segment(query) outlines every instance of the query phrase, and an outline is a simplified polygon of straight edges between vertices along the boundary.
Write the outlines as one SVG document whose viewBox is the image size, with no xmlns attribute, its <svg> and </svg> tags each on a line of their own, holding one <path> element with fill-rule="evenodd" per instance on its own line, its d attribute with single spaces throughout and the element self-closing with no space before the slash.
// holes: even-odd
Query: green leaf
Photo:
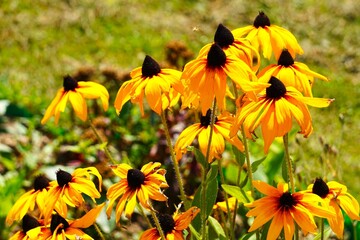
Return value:
<svg viewBox="0 0 360 240">
<path fill-rule="evenodd" d="M 215 232 L 218 238 L 222 239 L 226 239 L 226 236 L 224 230 L 219 222 L 214 218 L 210 216 L 208 219 L 208 221 Z"/>
<path fill-rule="evenodd" d="M 218 182 L 216 177 L 217 175 L 217 171 L 213 171 L 215 167 L 217 170 L 217 165 L 213 164 L 210 170 L 207 174 L 213 177 L 208 181 L 207 180 L 206 191 L 206 210 L 205 208 L 206 214 L 206 219 L 211 214 L 214 203 L 215 204 L 217 196 L 218 188 Z M 192 204 L 192 206 L 196 206 L 200 208 L 202 212 L 203 210 L 201 206 L 201 201 L 202 185 L 200 185 L 195 194 Z M 193 227 L 196 231 L 200 231 L 201 227 L 201 213 L 199 213 L 192 222 Z M 215 175 L 214 175 L 210 173 L 212 171 L 216 173 Z"/>
<path fill-rule="evenodd" d="M 241 188 L 245 187 L 248 181 L 248 174 L 246 174 L 245 177 L 245 179 L 241 182 L 239 187 Z"/>
<path fill-rule="evenodd" d="M 247 240 L 251 238 L 251 236 L 252 236 L 257 232 L 253 231 L 255 232 L 250 232 L 244 235 L 239 239 L 241 240 Z"/>
<path fill-rule="evenodd" d="M 332 228 L 328 227 L 324 230 L 324 234 L 323 239 L 329 239 L 331 233 L 331 229 Z M 313 239 L 314 240 L 319 240 L 321 239 L 321 235 L 320 233 L 316 235 Z"/>
<path fill-rule="evenodd" d="M 253 162 L 251 165 L 252 171 L 253 173 L 256 172 L 256 171 L 261 163 L 266 159 L 266 156 L 258 160 Z"/>
<path fill-rule="evenodd" d="M 239 166 L 243 166 L 245 162 L 245 154 L 243 153 L 238 149 L 234 146 L 232 146 L 233 152 L 235 156 L 235 158 Z"/>
<path fill-rule="evenodd" d="M 226 193 L 232 196 L 237 198 L 238 199 L 240 203 L 245 203 L 250 202 L 247 200 L 248 198 L 245 194 L 240 188 L 241 187 L 235 186 L 224 184 L 221 185 L 221 186 Z"/>
<path fill-rule="evenodd" d="M 208 163 L 209 164 L 206 160 L 206 159 L 202 152 L 198 149 L 194 147 L 193 146 L 192 150 L 194 153 L 196 161 L 205 169 L 209 168 L 208 167 Z"/>
<path fill-rule="evenodd" d="M 211 167 L 208 173 L 207 174 L 207 182 L 213 181 L 213 179 L 217 177 L 218 173 L 218 166 L 217 162 L 215 162 L 211 164 Z"/>
<path fill-rule="evenodd" d="M 193 226 L 193 224 L 190 224 L 189 226 L 192 236 L 196 238 L 196 240 L 201 240 L 201 236 L 200 235 Z"/>
</svg>

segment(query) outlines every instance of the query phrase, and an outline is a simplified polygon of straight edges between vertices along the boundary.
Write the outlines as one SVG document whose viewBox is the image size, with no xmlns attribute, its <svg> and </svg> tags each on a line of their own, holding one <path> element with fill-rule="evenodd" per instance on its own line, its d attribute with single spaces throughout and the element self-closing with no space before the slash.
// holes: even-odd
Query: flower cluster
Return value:
<svg viewBox="0 0 360 240">
<path fill-rule="evenodd" d="M 170 187 L 165 176 L 166 170 L 160 162 L 148 162 L 138 169 L 125 162 L 106 165 L 116 175 L 115 183 L 109 185 L 105 194 L 108 201 L 106 213 L 109 220 L 115 207 L 115 223 L 121 226 L 123 212 L 129 221 L 137 208 L 145 215 L 144 210 L 151 213 L 155 223 L 155 227 L 149 222 L 149 229 L 143 232 L 140 239 L 185 239 L 194 234 L 206 239 L 207 223 L 209 218 L 217 228 L 233 227 L 241 200 L 245 203 L 246 218 L 255 217 L 249 228 L 249 232 L 258 231 L 267 235 L 267 239 L 277 239 L 282 231 L 286 240 L 293 238 L 297 225 L 304 234 L 317 234 L 317 225 L 313 217 L 326 218 L 334 233 L 342 239 L 344 232 L 343 210 L 352 220 L 360 220 L 358 201 L 347 192 L 347 187 L 334 181 L 326 183 L 318 177 L 305 191 L 296 191 L 292 174 L 292 164 L 284 141 L 288 179 L 282 179 L 275 187 L 253 178 L 247 139 L 255 139 L 259 126 L 264 143 L 263 150 L 266 155 L 276 137 L 287 139 L 295 121 L 299 126 L 299 133 L 308 138 L 313 131 L 312 119 L 308 107 L 327 108 L 334 99 L 314 98 L 312 90 L 315 78 L 328 81 L 326 77 L 313 71 L 303 63 L 295 61 L 296 55 L 304 53 L 294 35 L 284 28 L 271 24 L 265 13 L 260 12 L 252 25 L 231 31 L 222 24 L 218 25 L 213 41 L 202 48 L 196 58 L 186 64 L 182 71 L 163 68 L 151 57 L 146 55 L 141 67 L 135 68 L 130 74 L 131 79 L 123 83 L 117 93 L 114 104 L 117 114 L 121 113 L 126 102 L 136 103 L 140 108 L 141 115 L 145 117 L 144 99 L 152 111 L 161 117 L 179 189 L 183 211 L 179 207 L 173 215 L 158 212 L 152 203 L 163 204 L 169 200 L 164 190 Z M 76 168 L 72 173 L 59 169 L 56 173 L 56 180 L 51 181 L 42 175 L 35 179 L 34 188 L 21 196 L 7 215 L 7 224 L 22 220 L 22 229 L 10 239 L 93 239 L 81 230 L 93 225 L 106 203 L 97 204 L 102 192 L 102 177 L 96 167 Z M 78 81 L 70 76 L 65 76 L 63 85 L 46 111 L 41 123 L 45 124 L 52 115 L 57 123 L 69 100 L 77 116 L 84 122 L 88 117 L 86 99 L 100 98 L 104 111 L 108 108 L 109 92 L 99 83 Z M 194 196 L 185 196 L 179 164 L 192 145 L 198 147 L 205 160 L 200 162 L 203 176 L 201 186 Z M 244 195 L 232 196 L 236 191 L 228 191 L 216 202 L 216 195 L 223 195 L 219 182 L 224 183 L 222 159 L 224 152 L 228 149 L 226 143 L 247 160 L 246 164 L 238 160 L 239 170 L 236 189 Z M 177 137 L 173 148 L 165 113 L 169 108 L 194 114 L 196 122 L 185 128 Z M 84 195 L 91 199 L 93 207 L 82 216 L 72 220 L 68 219 L 69 208 L 85 208 Z M 220 220 L 210 216 L 212 210 L 216 210 L 223 218 L 225 213 L 229 223 L 215 224 Z M 278 62 L 260 69 L 262 57 Z M 186 231 L 199 213 L 201 224 Z M 246 182 L 240 183 L 242 170 L 247 172 Z M 255 188 L 265 196 L 256 199 Z M 219 235 L 234 236 L 231 229 Z M 98 189 L 91 178 L 92 174 L 98 181 Z M 251 195 L 243 190 L 250 185 Z M 103 145 L 106 154 L 110 154 L 107 148 Z"/>
</svg>

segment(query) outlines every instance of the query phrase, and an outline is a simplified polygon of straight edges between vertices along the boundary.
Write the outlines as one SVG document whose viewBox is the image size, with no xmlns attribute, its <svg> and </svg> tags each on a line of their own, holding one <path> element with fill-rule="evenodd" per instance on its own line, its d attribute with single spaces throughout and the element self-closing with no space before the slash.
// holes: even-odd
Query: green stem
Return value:
<svg viewBox="0 0 360 240">
<path fill-rule="evenodd" d="M 94 226 L 101 240 L 105 240 L 105 238 L 102 233 L 101 229 L 99 227 L 95 222 L 94 225 Z"/>
<path fill-rule="evenodd" d="M 152 217 L 154 221 L 156 227 L 162 240 L 166 240 L 166 238 L 160 224 L 158 217 L 157 217 L 155 212 L 154 210 L 150 210 Z"/>
<path fill-rule="evenodd" d="M 292 193 L 296 192 L 295 191 L 295 186 L 293 172 L 291 160 L 288 147 L 288 134 L 286 133 L 283 137 L 284 147 L 285 153 L 285 157 L 288 174 L 288 176 L 291 188 Z"/>
<path fill-rule="evenodd" d="M 253 177 L 251 165 L 250 156 L 247 140 L 245 132 L 245 129 L 243 125 L 241 127 L 242 138 L 245 151 L 245 156 L 247 168 L 247 172 L 250 183 L 251 193 L 252 197 L 255 198 L 255 194 L 253 184 Z"/>
<path fill-rule="evenodd" d="M 176 158 L 175 154 L 171 140 L 171 138 L 164 111 L 162 111 L 161 115 L 161 119 L 163 124 L 166 138 L 169 149 L 171 156 L 172 161 L 174 166 L 175 174 L 178 182 L 180 193 L 180 197 L 185 207 L 185 209 L 187 209 L 191 206 L 188 206 L 188 201 L 187 201 L 185 193 L 182 179 L 178 162 Z"/>
<path fill-rule="evenodd" d="M 201 202 L 201 223 L 202 239 L 206 239 L 206 223 L 207 219 L 206 212 L 206 197 L 207 181 L 206 176 L 208 169 L 203 169 L 202 180 Z M 216 97 L 213 102 L 213 106 L 211 114 L 210 129 L 209 137 L 206 154 L 206 158 L 205 160 L 206 162 L 210 162 L 210 151 L 213 133 L 214 125 L 215 121 L 216 101 Z"/>
<path fill-rule="evenodd" d="M 138 208 L 141 214 L 145 219 L 145 220 L 147 223 L 150 229 L 152 226 L 152 225 L 148 217 L 145 213 L 143 207 L 138 203 L 137 202 Z"/>
<path fill-rule="evenodd" d="M 324 240 L 324 226 L 325 228 L 324 223 L 324 218 L 321 218 L 320 228 L 321 240 Z"/>
<path fill-rule="evenodd" d="M 100 142 L 102 146 L 103 144 L 104 151 L 109 160 L 113 163 L 111 164 L 116 164 L 116 162 L 114 158 L 112 157 L 110 152 L 107 147 L 108 146 L 103 143 L 105 143 L 100 136 L 97 130 L 91 121 L 90 117 L 88 120 L 90 126 L 99 142 Z"/>
<path fill-rule="evenodd" d="M 220 216 L 221 220 L 224 224 L 223 230 L 224 228 L 225 235 L 227 239 L 235 239 L 233 236 L 234 234 L 233 232 L 235 231 L 231 231 L 231 238 L 230 237 L 228 232 L 227 223 L 226 224 L 227 220 L 225 218 L 224 214 L 222 210 L 222 209 L 219 208 L 217 209 Z"/>
<path fill-rule="evenodd" d="M 234 226 L 231 220 L 232 218 L 231 211 L 229 205 L 228 199 L 228 195 L 225 191 L 224 193 L 225 201 L 226 201 L 227 215 L 227 219 L 225 222 L 225 218 L 223 219 L 225 226 L 226 231 L 227 233 L 226 222 L 229 222 L 232 230 L 233 228 L 234 230 Z M 226 184 L 223 172 L 221 167 L 222 165 L 222 158 L 221 158 L 217 161 L 219 162 L 218 165 L 220 177 L 220 180 L 222 184 Z M 234 239 L 234 231 L 231 231 L 231 239 Z M 227 237 L 230 235 L 226 234 Z M 221 209 L 220 212 L 222 213 Z"/>
</svg>

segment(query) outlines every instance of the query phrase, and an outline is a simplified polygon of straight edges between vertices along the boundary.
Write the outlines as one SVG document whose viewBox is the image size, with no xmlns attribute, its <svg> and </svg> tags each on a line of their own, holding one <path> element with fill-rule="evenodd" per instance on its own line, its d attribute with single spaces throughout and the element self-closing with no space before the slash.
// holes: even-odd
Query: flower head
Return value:
<svg viewBox="0 0 360 240">
<path fill-rule="evenodd" d="M 100 196 L 102 182 L 102 178 L 98 171 L 95 167 L 90 167 L 86 168 L 78 168 L 71 174 L 63 170 L 59 169 L 56 174 L 57 181 L 53 181 L 53 186 L 49 190 L 45 200 L 44 220 L 47 223 L 51 215 L 56 204 L 60 204 L 60 209 L 56 211 L 62 216 L 66 218 L 67 210 L 66 204 L 72 207 L 77 207 L 81 205 L 84 201 L 82 193 L 87 195 L 95 202 L 95 198 L 99 198 Z M 96 189 L 95 185 L 90 178 L 90 174 L 95 175 L 99 180 L 99 191 Z"/>
<path fill-rule="evenodd" d="M 288 49 L 292 57 L 295 58 L 296 54 L 303 54 L 303 49 L 301 48 L 293 34 L 287 30 L 271 23 L 267 15 L 263 12 L 259 12 L 258 16 L 255 19 L 253 25 L 248 26 L 236 29 L 232 31 L 235 38 L 240 37 L 246 37 L 256 49 L 262 52 L 265 58 L 270 59 L 273 51 L 276 58 L 278 60 L 283 49 Z"/>
<path fill-rule="evenodd" d="M 215 203 L 213 207 L 213 210 L 218 209 L 226 213 L 228 212 L 228 207 L 230 211 L 234 211 L 235 207 L 237 203 L 237 199 L 234 197 L 232 197 L 228 196 L 227 201 L 226 200 L 223 192 L 219 190 L 218 193 Z"/>
<path fill-rule="evenodd" d="M 111 167 L 114 173 L 122 179 L 119 182 L 112 185 L 108 190 L 107 197 L 110 201 L 106 211 L 109 218 L 112 211 L 112 208 L 116 200 L 121 197 L 116 207 L 116 223 L 120 220 L 122 213 L 125 208 L 125 214 L 127 218 L 130 218 L 136 205 L 136 200 L 138 199 L 142 206 L 148 209 L 152 209 L 149 203 L 149 198 L 158 201 L 167 201 L 167 197 L 162 193 L 161 188 L 168 187 L 165 177 L 166 169 L 158 169 L 162 164 L 150 162 L 142 167 L 141 170 L 135 169 L 126 164 L 121 164 Z"/>
<path fill-rule="evenodd" d="M 119 114 L 123 106 L 127 101 L 131 100 L 131 102 L 139 104 L 142 115 L 144 115 L 143 100 L 145 95 L 148 103 L 151 109 L 160 115 L 163 110 L 176 104 L 179 99 L 180 94 L 183 90 L 183 86 L 180 80 L 181 72 L 173 69 L 161 69 L 159 64 L 154 59 L 147 55 L 144 60 L 142 67 L 138 67 L 131 72 L 131 80 L 125 82 L 120 88 L 117 94 L 114 105 Z"/>
<path fill-rule="evenodd" d="M 311 192 L 319 196 L 325 200 L 328 205 L 329 209 L 333 211 L 336 215 L 328 218 L 328 221 L 332 230 L 336 233 L 335 234 L 341 238 L 343 237 L 344 229 L 344 218 L 342 213 L 342 209 L 352 220 L 360 220 L 359 211 L 359 204 L 357 200 L 353 196 L 347 192 L 347 188 L 346 186 L 335 181 L 325 182 L 320 178 L 317 178 L 313 184 L 309 185 L 308 192 Z"/>
<path fill-rule="evenodd" d="M 225 110 L 225 97 L 228 89 L 226 80 L 228 75 L 236 85 L 236 86 L 245 92 L 258 92 L 264 89 L 267 85 L 264 83 L 253 82 L 252 80 L 256 80 L 256 77 L 248 65 L 233 55 L 227 55 L 218 43 L 214 43 L 209 48 L 207 54 L 200 55 L 197 59 L 193 60 L 186 64 L 181 78 L 184 80 L 185 90 L 184 92 L 183 107 L 195 106 L 196 107 L 200 105 L 201 107 L 202 114 L 205 115 L 207 110 L 210 108 L 215 97 L 220 111 Z"/>
<path fill-rule="evenodd" d="M 47 109 L 43 118 L 40 123 L 44 125 L 53 114 L 55 118 L 55 122 L 57 125 L 60 115 L 60 113 L 65 111 L 66 105 L 68 100 L 70 101 L 77 116 L 84 122 L 87 118 L 87 106 L 85 100 L 86 98 L 91 99 L 100 98 L 102 102 L 103 107 L 105 111 L 108 109 L 109 94 L 105 87 L 97 83 L 88 81 L 89 82 L 79 81 L 69 76 L 64 76 L 63 87 L 58 91 L 56 96 Z"/>
<path fill-rule="evenodd" d="M 53 185 L 44 175 L 40 175 L 35 178 L 33 186 L 35 187 L 21 196 L 16 202 L 10 210 L 7 216 L 6 221 L 7 225 L 11 225 L 14 221 L 22 219 L 28 211 L 33 211 L 36 203 L 41 213 L 44 211 L 44 202 L 49 189 Z"/>
<path fill-rule="evenodd" d="M 248 138 L 251 138 L 251 135 L 261 123 L 262 134 L 264 139 L 264 150 L 266 154 L 275 137 L 279 137 L 283 136 L 291 130 L 292 126 L 292 118 L 295 118 L 300 127 L 300 133 L 307 137 L 311 134 L 313 129 L 311 120 L 311 116 L 307 106 L 308 105 L 316 107 L 327 107 L 334 100 L 330 99 L 305 97 L 297 90 L 293 87 L 287 87 L 279 80 L 275 77 L 270 77 L 269 83 L 272 85 L 265 90 L 267 91 L 262 92 L 258 98 L 258 101 L 253 101 L 245 96 L 243 99 L 244 100 L 236 116 L 236 121 L 231 131 L 230 135 L 233 136 L 238 130 L 242 123 L 244 125 L 245 131 Z"/>
<path fill-rule="evenodd" d="M 27 214 L 25 214 L 22 219 L 22 230 L 17 231 L 10 239 L 11 240 L 22 240 L 39 239 L 43 233 L 44 231 L 44 226 L 35 218 Z"/>
<path fill-rule="evenodd" d="M 200 117 L 200 123 L 193 124 L 185 129 L 179 136 L 175 144 L 174 151 L 175 151 L 177 160 L 181 159 L 183 154 L 187 151 L 187 147 L 191 145 L 197 135 L 200 149 L 206 157 L 210 133 L 211 115 L 211 110 L 208 110 L 206 115 Z M 227 141 L 236 147 L 241 151 L 244 151 L 244 147 L 241 141 L 237 136 L 229 137 L 230 129 L 235 118 L 225 111 L 224 113 L 220 115 L 215 118 L 214 126 L 213 130 L 212 143 L 210 147 L 210 152 L 209 161 L 211 161 L 215 158 L 220 158 L 225 149 L 225 140 Z"/>
<path fill-rule="evenodd" d="M 251 44 L 246 38 L 234 38 L 232 32 L 222 24 L 219 24 L 214 36 L 214 43 L 218 44 L 222 49 L 226 55 L 232 55 L 238 58 L 247 64 L 253 71 L 257 71 L 259 67 L 260 63 L 260 57 L 258 52 Z M 213 43 L 211 43 L 204 46 L 200 51 L 198 58 L 202 57 L 207 55 Z M 254 67 L 253 63 L 255 59 L 257 63 Z"/>
<path fill-rule="evenodd" d="M 320 197 L 314 194 L 301 192 L 291 193 L 288 190 L 288 184 L 279 183 L 276 188 L 269 185 L 264 182 L 258 181 L 253 181 L 253 186 L 266 196 L 249 204 L 245 204 L 245 206 L 252 208 L 246 215 L 248 217 L 254 216 L 255 218 L 249 230 L 249 232 L 256 230 L 272 219 L 267 237 L 268 240 L 277 239 L 282 229 L 284 229 L 285 239 L 289 240 L 293 238 L 295 226 L 294 221 L 305 232 L 315 233 L 317 227 L 313 218 L 313 215 L 324 217 L 333 216 L 333 213 L 321 206 L 322 200 Z"/>
<path fill-rule="evenodd" d="M 263 69 L 258 75 L 259 82 L 267 82 L 270 77 L 273 76 L 277 78 L 283 82 L 285 86 L 290 86 L 294 87 L 303 94 L 308 97 L 312 97 L 312 93 L 311 89 L 314 82 L 314 77 L 318 78 L 325 81 L 329 81 L 326 77 L 315 72 L 310 70 L 305 64 L 299 62 L 295 62 L 288 50 L 284 49 L 281 54 L 278 61 L 278 64 L 272 64 Z"/>
<path fill-rule="evenodd" d="M 158 216 L 160 224 L 165 236 L 166 240 L 170 240 L 174 239 L 179 240 L 184 240 L 183 231 L 185 229 L 189 226 L 191 222 L 196 216 L 200 211 L 200 209 L 196 207 L 191 207 L 190 209 L 183 213 L 176 212 L 173 217 L 168 214 L 159 214 Z M 152 228 L 147 230 L 141 235 L 140 240 L 157 240 L 161 238 L 159 233 L 156 228 Z"/>
<path fill-rule="evenodd" d="M 42 239 L 47 240 L 55 240 L 78 239 L 93 239 L 93 238 L 81 230 L 89 227 L 94 224 L 95 221 L 100 212 L 105 205 L 105 203 L 99 205 L 92 209 L 79 219 L 73 220 L 68 220 L 58 214 L 54 214 L 51 218 L 50 229 L 47 229 L 47 232 L 43 234 Z"/>
</svg>

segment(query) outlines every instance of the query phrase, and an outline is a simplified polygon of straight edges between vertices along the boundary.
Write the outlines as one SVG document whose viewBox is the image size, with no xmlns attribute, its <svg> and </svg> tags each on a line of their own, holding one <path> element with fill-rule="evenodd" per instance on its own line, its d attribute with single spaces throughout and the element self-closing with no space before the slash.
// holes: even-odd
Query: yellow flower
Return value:
<svg viewBox="0 0 360 240">
<path fill-rule="evenodd" d="M 225 96 L 228 89 L 226 80 L 228 75 L 238 88 L 245 92 L 259 92 L 269 85 L 262 83 L 254 82 L 250 80 L 257 80 L 255 75 L 247 64 L 233 55 L 227 55 L 217 43 L 213 43 L 208 51 L 207 55 L 204 54 L 196 59 L 191 61 L 185 65 L 181 79 L 184 81 L 185 89 L 183 96 L 183 107 L 195 106 L 196 107 L 200 105 L 202 114 L 205 115 L 207 110 L 211 108 L 214 98 L 216 98 L 218 107 L 220 111 L 225 110 Z"/>
<path fill-rule="evenodd" d="M 271 85 L 258 97 L 258 101 L 253 101 L 245 96 L 242 104 L 236 116 L 236 120 L 229 136 L 236 134 L 242 123 L 244 125 L 246 136 L 250 139 L 256 128 L 261 124 L 262 133 L 264 140 L 264 152 L 267 153 L 269 148 L 275 137 L 283 136 L 291 130 L 292 124 L 292 118 L 294 117 L 300 127 L 300 133 L 307 137 L 311 134 L 313 129 L 312 125 L 311 116 L 307 106 L 308 105 L 321 108 L 326 107 L 334 100 L 330 99 L 304 97 L 298 90 L 293 87 L 285 87 L 283 83 L 275 77 L 271 77 L 269 81 Z"/>
<path fill-rule="evenodd" d="M 219 24 L 214 37 L 214 43 L 217 43 L 222 49 L 226 55 L 231 55 L 235 56 L 243 61 L 255 72 L 257 71 L 260 65 L 260 57 L 258 52 L 251 44 L 248 39 L 244 38 L 237 38 L 235 39 L 231 31 L 223 25 Z M 207 55 L 213 43 L 211 43 L 204 46 L 200 51 L 198 58 Z M 253 64 L 254 62 L 258 63 L 254 66 Z"/>
<path fill-rule="evenodd" d="M 200 209 L 196 207 L 191 207 L 190 209 L 183 213 L 176 212 L 173 217 L 168 214 L 159 214 L 158 216 L 160 224 L 165 236 L 166 240 L 184 240 L 183 231 L 189 226 L 191 222 L 196 216 L 200 211 Z M 157 240 L 161 239 L 159 232 L 156 228 L 152 228 L 147 230 L 141 235 L 140 240 Z"/>
<path fill-rule="evenodd" d="M 48 191 L 53 184 L 49 182 L 49 180 L 45 176 L 41 175 L 36 177 L 33 184 L 34 188 L 31 190 L 23 194 L 16 202 L 10 210 L 6 218 L 6 224 L 11 225 L 15 221 L 22 219 L 28 211 L 33 211 L 36 203 L 41 213 L 44 211 L 44 202 L 46 198 Z"/>
<path fill-rule="evenodd" d="M 60 215 L 56 214 L 52 215 L 50 226 L 46 233 L 44 233 L 41 239 L 48 240 L 55 240 L 78 239 L 85 239 L 89 240 L 93 238 L 81 230 L 89 227 L 94 224 L 96 219 L 103 207 L 104 207 L 105 203 L 99 205 L 92 209 L 88 212 L 82 217 L 78 219 L 74 220 L 67 220 Z"/>
<path fill-rule="evenodd" d="M 158 63 L 154 59 L 147 55 L 144 60 L 142 67 L 139 67 L 133 70 L 130 75 L 132 79 L 123 83 L 117 94 L 114 105 L 119 114 L 123 106 L 127 101 L 131 100 L 131 102 L 139 104 L 142 115 L 144 115 L 143 100 L 145 94 L 148 103 L 151 109 L 160 115 L 162 111 L 176 104 L 180 96 L 180 94 L 183 90 L 183 86 L 180 80 L 181 72 L 173 69 L 161 69 Z"/>
<path fill-rule="evenodd" d="M 67 210 L 66 204 L 72 207 L 79 207 L 84 201 L 82 193 L 88 195 L 95 202 L 94 198 L 98 198 L 101 196 L 99 192 L 100 191 L 101 193 L 102 178 L 98 171 L 95 167 L 90 167 L 86 168 L 78 168 L 71 174 L 63 170 L 59 169 L 56 174 L 57 180 L 53 182 L 53 186 L 49 190 L 45 200 L 44 219 L 46 224 L 50 218 L 54 208 L 56 204 L 60 204 L 60 210 L 57 210 L 58 213 L 66 218 Z M 90 180 L 90 174 L 94 175 L 99 179 L 99 191 L 96 188 L 94 183 Z"/>
<path fill-rule="evenodd" d="M 27 214 L 23 216 L 22 221 L 22 230 L 17 231 L 10 239 L 11 240 L 28 240 L 41 239 L 41 237 L 44 233 L 45 231 L 45 227 L 35 218 Z"/>
<path fill-rule="evenodd" d="M 325 81 L 329 81 L 326 77 L 322 75 L 310 70 L 305 64 L 298 62 L 294 62 L 294 60 L 286 48 L 282 52 L 278 61 L 278 64 L 272 64 L 263 69 L 258 75 L 259 82 L 267 82 L 270 77 L 272 76 L 276 77 L 283 82 L 285 86 L 290 86 L 294 87 L 303 94 L 308 97 L 312 97 L 312 93 L 311 89 L 314 82 L 314 77 L 318 78 Z"/>
<path fill-rule="evenodd" d="M 296 39 L 292 33 L 285 29 L 276 25 L 270 23 L 270 20 L 264 12 L 259 12 L 259 15 L 255 19 L 253 25 L 248 26 L 236 29 L 232 31 L 235 38 L 240 37 L 246 37 L 257 50 L 262 52 L 263 56 L 268 59 L 270 59 L 273 51 L 276 59 L 278 59 L 283 49 L 288 49 L 292 57 L 295 58 L 296 54 L 303 54 L 303 50 L 298 43 Z"/>
<path fill-rule="evenodd" d="M 332 230 L 333 230 L 338 237 L 343 238 L 344 228 L 344 219 L 341 209 L 353 220 L 360 220 L 359 213 L 359 204 L 357 200 L 353 196 L 347 192 L 347 187 L 335 181 L 332 181 L 325 183 L 321 178 L 317 178 L 313 184 L 309 185 L 308 191 L 313 193 L 319 196 L 325 200 L 328 205 L 329 209 L 333 211 L 336 215 L 332 218 L 328 218 L 328 221 Z"/>
<path fill-rule="evenodd" d="M 127 218 L 130 218 L 136 205 L 136 199 L 138 199 L 142 206 L 150 210 L 152 209 L 148 199 L 159 201 L 167 201 L 167 197 L 162 193 L 161 188 L 168 187 L 165 177 L 166 169 L 159 169 L 161 163 L 156 163 L 150 162 L 142 167 L 141 170 L 131 168 L 131 166 L 124 164 L 120 164 L 115 166 L 111 166 L 114 173 L 122 179 L 119 182 L 112 185 L 108 190 L 107 197 L 110 201 L 106 211 L 109 218 L 110 217 L 114 203 L 120 197 L 121 197 L 116 207 L 116 221 L 118 223 L 125 208 L 125 214 Z"/>
<path fill-rule="evenodd" d="M 210 133 L 211 114 L 211 110 L 208 110 L 205 116 L 200 116 L 200 123 L 193 124 L 182 131 L 177 140 L 175 144 L 174 151 L 175 151 L 177 160 L 181 159 L 183 154 L 187 151 L 187 147 L 191 145 L 191 144 L 197 135 L 200 149 L 202 153 L 206 156 L 208 145 Z M 226 112 L 215 118 L 212 138 L 212 142 L 210 148 L 210 152 L 209 161 L 211 161 L 215 158 L 220 158 L 225 149 L 225 143 L 224 139 L 236 147 L 241 151 L 244 151 L 244 147 L 240 139 L 236 136 L 229 138 L 230 129 L 234 120 L 233 116 Z"/>
<path fill-rule="evenodd" d="M 228 208 L 227 208 L 228 206 L 230 211 L 234 211 L 236 204 L 237 199 L 234 197 L 232 197 L 228 196 L 227 203 L 222 191 L 221 192 L 219 189 L 218 194 L 214 207 L 213 205 L 213 210 L 219 209 L 226 213 L 228 212 Z"/>
<path fill-rule="evenodd" d="M 301 192 L 291 193 L 288 190 L 288 184 L 279 183 L 276 188 L 269 185 L 264 182 L 258 181 L 253 181 L 253 186 L 266 196 L 249 204 L 245 204 L 245 206 L 252 208 L 246 215 L 248 217 L 256 216 L 249 230 L 250 233 L 262 226 L 272 219 L 268 232 L 267 237 L 268 240 L 277 239 L 282 229 L 284 229 L 285 240 L 289 240 L 293 238 L 295 226 L 294 221 L 296 222 L 298 226 L 302 229 L 304 233 L 309 233 L 307 232 L 315 233 L 317 228 L 314 220 L 313 215 L 324 217 L 330 217 L 334 214 L 320 205 L 323 201 L 320 197 L 314 194 Z"/>
<path fill-rule="evenodd" d="M 63 87 L 58 91 L 56 96 L 47 109 L 43 118 L 41 121 L 41 124 L 45 124 L 53 114 L 55 118 L 55 122 L 57 125 L 60 115 L 60 113 L 65 111 L 66 106 L 68 99 L 72 105 L 77 116 L 84 122 L 87 118 L 87 106 L 85 100 L 85 98 L 91 99 L 100 98 L 102 102 L 103 107 L 105 111 L 108 109 L 108 104 L 109 96 L 108 92 L 105 87 L 99 84 L 94 82 L 90 82 L 78 81 L 69 76 L 64 77 Z"/>
</svg>

